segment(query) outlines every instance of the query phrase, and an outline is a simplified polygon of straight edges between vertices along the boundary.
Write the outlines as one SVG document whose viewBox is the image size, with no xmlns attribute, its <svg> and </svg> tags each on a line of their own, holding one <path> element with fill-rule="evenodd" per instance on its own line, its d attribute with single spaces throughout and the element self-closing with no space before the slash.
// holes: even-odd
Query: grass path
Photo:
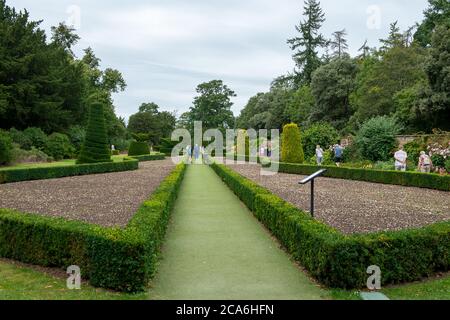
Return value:
<svg viewBox="0 0 450 320">
<path fill-rule="evenodd" d="M 290 259 L 234 194 L 229 190 L 209 167 L 201 165 L 193 165 L 188 168 L 173 214 L 173 220 L 169 228 L 165 245 L 163 249 L 163 258 L 156 277 L 150 290 L 150 299 L 300 299 L 322 299 L 327 293 L 312 283 L 309 279 Z"/>
</svg>

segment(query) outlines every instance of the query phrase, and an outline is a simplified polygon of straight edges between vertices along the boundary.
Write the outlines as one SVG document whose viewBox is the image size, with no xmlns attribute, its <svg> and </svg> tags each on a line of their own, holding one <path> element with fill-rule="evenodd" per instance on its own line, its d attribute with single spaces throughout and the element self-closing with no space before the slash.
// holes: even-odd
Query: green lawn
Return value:
<svg viewBox="0 0 450 320">
<path fill-rule="evenodd" d="M 146 293 L 136 295 L 113 292 L 101 289 L 97 289 L 84 284 L 80 290 L 69 290 L 66 286 L 66 279 L 60 278 L 35 270 L 31 268 L 18 265 L 0 259 L 0 300 L 139 300 L 148 298 Z"/>
<path fill-rule="evenodd" d="M 392 300 L 450 300 L 450 275 L 448 274 L 441 278 L 437 278 L 419 282 L 395 286 L 388 286 L 380 291 Z M 333 290 L 329 293 L 333 299 L 340 300 L 360 300 L 358 292 L 353 291 Z"/>
<path fill-rule="evenodd" d="M 21 169 L 40 168 L 53 167 L 70 166 L 75 165 L 76 161 L 75 159 L 68 159 L 64 160 L 47 163 L 22 163 L 4 167 L 0 167 L 0 171 L 4 170 L 13 169 Z M 120 155 L 118 156 L 112 156 L 112 160 L 115 162 L 122 162 L 125 156 L 127 155 Z"/>
</svg>

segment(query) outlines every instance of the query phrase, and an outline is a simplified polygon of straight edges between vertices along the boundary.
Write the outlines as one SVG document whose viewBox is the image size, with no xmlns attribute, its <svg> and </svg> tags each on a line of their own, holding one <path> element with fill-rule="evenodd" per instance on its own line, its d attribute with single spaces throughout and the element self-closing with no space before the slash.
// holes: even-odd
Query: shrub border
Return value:
<svg viewBox="0 0 450 320">
<path fill-rule="evenodd" d="M 136 292 L 143 291 L 156 270 L 160 247 L 164 237 L 170 214 L 178 194 L 178 191 L 184 176 L 186 165 L 180 164 L 165 178 L 148 200 L 143 203 L 129 223 L 124 229 L 118 228 L 109 228 L 77 221 L 70 221 L 60 218 L 53 218 L 32 214 L 26 214 L 7 209 L 0 209 L 0 257 L 8 258 L 27 263 L 49 267 L 66 268 L 71 265 L 78 265 L 81 269 L 83 279 L 89 279 L 93 286 L 127 292 Z"/>
<path fill-rule="evenodd" d="M 122 162 L 112 162 L 104 163 L 86 164 L 72 165 L 56 167 L 28 168 L 11 169 L 1 170 L 0 173 L 0 184 L 24 181 L 49 179 L 85 175 L 95 174 L 116 172 L 137 170 L 139 162 L 134 159 L 126 157 Z"/>
<path fill-rule="evenodd" d="M 376 265 L 382 269 L 382 280 L 384 285 L 415 281 L 432 275 L 438 272 L 447 272 L 450 268 L 450 221 L 434 224 L 423 228 L 389 232 L 383 232 L 361 235 L 345 235 L 325 224 L 312 218 L 304 212 L 229 168 L 223 165 L 213 164 L 212 168 L 246 205 L 254 214 L 279 240 L 293 257 L 303 265 L 315 278 L 328 287 L 349 289 L 365 287 L 368 276 L 366 271 L 369 266 Z"/>
<path fill-rule="evenodd" d="M 320 166 L 296 164 L 284 163 L 279 163 L 279 172 L 291 174 L 309 175 L 321 169 L 327 169 L 324 175 L 326 177 L 351 180 L 363 181 L 386 184 L 433 189 L 444 191 L 450 191 L 450 175 L 444 176 L 436 174 L 432 174 L 413 172 L 408 172 L 392 171 L 369 169 L 350 168 L 330 166 Z M 265 167 L 271 166 L 270 164 L 266 164 Z"/>
<path fill-rule="evenodd" d="M 166 158 L 166 155 L 162 153 L 157 153 L 159 154 L 153 154 L 137 156 L 129 156 L 133 159 L 135 159 L 139 161 L 140 162 L 152 161 L 163 160 Z"/>
</svg>

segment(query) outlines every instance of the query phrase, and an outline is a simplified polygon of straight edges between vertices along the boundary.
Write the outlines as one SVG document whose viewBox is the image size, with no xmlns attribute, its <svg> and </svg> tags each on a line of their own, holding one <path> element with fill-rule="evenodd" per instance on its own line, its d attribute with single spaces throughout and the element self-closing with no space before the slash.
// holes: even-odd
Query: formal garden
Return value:
<svg viewBox="0 0 450 320">
<path fill-rule="evenodd" d="M 307 25 L 318 30 L 325 17 L 317 1 L 306 0 L 298 37 L 288 40 L 298 65 L 294 72 L 275 79 L 269 91 L 252 97 L 236 118 L 231 110 L 235 93 L 221 79 L 198 84 L 190 110 L 180 115 L 163 110 L 155 103 L 142 103 L 135 114 L 126 119 L 117 115 L 113 97 L 128 86 L 118 69 L 104 68 L 91 47 L 79 59 L 71 50 L 80 39 L 73 29 L 63 23 L 53 28 L 49 40 L 27 11 L 17 11 L 0 0 L 0 219 L 0 300 L 423 300 L 450 300 L 450 131 L 448 79 L 450 27 L 446 21 L 450 8 L 432 0 L 415 35 L 400 32 L 396 22 L 379 49 L 364 47 L 360 56 L 352 57 L 346 51 L 345 31 L 333 34 L 336 41 L 322 45 L 334 50 L 333 56 L 305 57 L 314 50 L 301 50 Z M 313 191 L 300 181 L 318 172 Z M 230 130 L 235 136 L 224 141 Z M 199 136 L 196 124 L 203 126 Z"/>
</svg>

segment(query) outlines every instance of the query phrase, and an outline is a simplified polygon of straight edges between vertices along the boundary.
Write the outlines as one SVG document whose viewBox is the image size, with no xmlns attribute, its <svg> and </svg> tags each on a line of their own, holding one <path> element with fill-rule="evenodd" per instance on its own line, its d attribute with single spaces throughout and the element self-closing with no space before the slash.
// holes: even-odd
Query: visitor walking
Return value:
<svg viewBox="0 0 450 320">
<path fill-rule="evenodd" d="M 343 156 L 343 148 L 340 144 L 336 144 L 334 148 L 335 160 L 336 166 L 339 167 L 342 162 Z"/>
<path fill-rule="evenodd" d="M 324 152 L 320 145 L 317 145 L 316 150 L 316 157 L 318 166 L 321 166 L 322 165 Z"/>
<path fill-rule="evenodd" d="M 199 158 L 200 154 L 200 149 L 198 144 L 196 144 L 194 148 L 194 156 L 196 162 Z"/>
<path fill-rule="evenodd" d="M 186 153 L 188 156 L 188 162 L 191 162 L 192 160 L 192 149 L 191 145 L 188 145 L 186 148 Z"/>
<path fill-rule="evenodd" d="M 419 171 L 423 173 L 429 173 L 431 172 L 432 162 L 431 157 L 428 155 L 427 155 L 425 151 L 422 151 L 420 154 L 418 168 Z"/>
<path fill-rule="evenodd" d="M 398 151 L 394 154 L 395 164 L 395 170 L 400 171 L 406 171 L 407 165 L 407 158 L 408 158 L 407 154 L 404 150 L 403 146 L 401 146 Z"/>
</svg>

